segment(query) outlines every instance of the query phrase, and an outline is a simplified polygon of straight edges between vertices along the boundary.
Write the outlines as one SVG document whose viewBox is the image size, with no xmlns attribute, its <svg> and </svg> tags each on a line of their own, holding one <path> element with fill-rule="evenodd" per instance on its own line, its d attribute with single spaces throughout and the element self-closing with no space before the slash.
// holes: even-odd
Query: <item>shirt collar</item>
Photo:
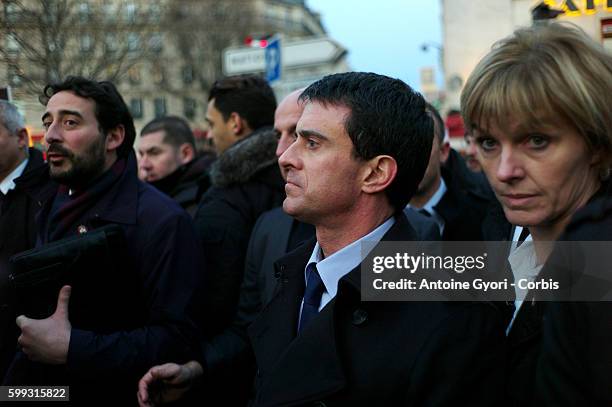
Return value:
<svg viewBox="0 0 612 407">
<path fill-rule="evenodd" d="M 362 247 L 366 250 L 363 254 L 361 243 L 365 241 L 372 242 L 379 242 L 387 231 L 392 227 L 395 222 L 395 218 L 393 216 L 368 234 L 346 246 L 337 252 L 326 258 L 322 258 L 321 248 L 318 242 L 316 244 L 308 262 L 306 267 L 314 262 L 327 292 L 333 299 L 337 292 L 338 281 L 361 263 L 363 258 L 373 249 L 374 245 L 369 244 Z"/>
<path fill-rule="evenodd" d="M 423 207 L 426 210 L 431 213 L 435 213 L 434 207 L 438 204 L 446 192 L 447 191 L 447 187 L 443 178 L 440 176 L 440 184 L 437 190 Z"/>
<path fill-rule="evenodd" d="M 439 229 L 441 235 L 443 234 L 445 225 L 445 220 L 437 212 L 434 208 L 437 204 L 438 205 L 447 190 L 447 187 L 443 178 L 440 176 L 440 183 L 438 188 L 436 191 L 428 201 L 420 210 L 424 210 L 430 214 L 431 218 L 437 225 Z"/>
<path fill-rule="evenodd" d="M 29 160 L 26 158 L 0 183 L 0 192 L 6 195 L 10 190 L 14 189 L 16 185 L 14 181 L 22 175 Z"/>
</svg>

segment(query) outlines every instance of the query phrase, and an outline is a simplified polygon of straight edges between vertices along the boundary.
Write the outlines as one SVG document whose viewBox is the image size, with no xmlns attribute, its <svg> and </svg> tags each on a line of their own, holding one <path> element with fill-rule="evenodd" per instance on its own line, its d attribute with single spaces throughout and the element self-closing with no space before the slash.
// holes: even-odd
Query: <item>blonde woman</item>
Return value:
<svg viewBox="0 0 612 407">
<path fill-rule="evenodd" d="M 507 222 L 527 229 L 533 240 L 523 244 L 510 255 L 509 261 L 514 277 L 535 280 L 545 267 L 553 247 L 546 242 L 572 238 L 562 236 L 565 230 L 581 229 L 572 220 L 579 211 L 589 214 L 591 234 L 599 240 L 612 240 L 612 207 L 608 178 L 612 154 L 612 56 L 577 27 L 567 24 L 553 23 L 518 30 L 511 36 L 498 42 L 479 63 L 468 80 L 461 96 L 462 112 L 467 127 L 477 146 L 478 159 L 503 209 L 498 224 Z M 596 368 L 586 367 L 580 373 L 571 371 L 587 362 L 577 361 L 558 375 L 552 366 L 567 365 L 567 344 L 558 344 L 559 328 L 572 345 L 582 342 L 586 334 L 567 329 L 568 312 L 543 303 L 533 302 L 528 294 L 517 292 L 516 312 L 508 333 L 507 392 L 509 405 L 531 405 L 537 398 L 554 403 L 575 403 L 605 400 L 603 387 L 599 394 L 586 383 L 574 386 L 568 376 L 575 373 L 592 375 L 592 383 L 600 374 Z M 587 331 L 601 329 L 594 323 L 581 328 Z M 608 331 L 602 333 L 604 338 L 612 327 L 612 315 L 608 314 Z M 585 223 L 584 217 L 577 217 L 577 221 Z M 593 345 L 585 339 L 584 346 Z"/>
</svg>

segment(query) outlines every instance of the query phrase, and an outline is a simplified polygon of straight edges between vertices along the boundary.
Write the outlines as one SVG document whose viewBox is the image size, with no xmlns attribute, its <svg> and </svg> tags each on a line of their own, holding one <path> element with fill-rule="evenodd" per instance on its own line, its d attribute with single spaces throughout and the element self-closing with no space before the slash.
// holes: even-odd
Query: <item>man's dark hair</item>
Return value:
<svg viewBox="0 0 612 407">
<path fill-rule="evenodd" d="M 329 75 L 309 86 L 300 97 L 302 101 L 319 103 L 323 105 L 342 106 L 349 108 L 350 112 L 345 121 L 344 126 L 353 144 L 355 157 L 367 160 L 379 155 L 389 155 L 396 160 L 398 167 L 396 178 L 385 191 L 390 203 L 397 213 L 403 210 L 416 190 L 426 170 L 432 146 L 433 132 L 433 122 L 426 110 L 426 103 L 422 96 L 400 80 L 372 73 L 349 72 L 345 73 Z"/>
<path fill-rule="evenodd" d="M 92 99 L 95 103 L 95 115 L 102 133 L 106 134 L 111 130 L 122 124 L 125 130 L 125 137 L 123 143 L 118 147 L 117 152 L 118 157 L 125 157 L 133 150 L 133 146 L 136 134 L 132 116 L 122 97 L 111 82 L 105 81 L 100 82 L 82 77 L 74 76 L 69 76 L 63 82 L 57 83 L 49 84 L 44 88 L 43 93 L 39 99 L 42 104 L 46 106 L 50 98 L 57 93 L 64 91 L 72 92 L 78 96 L 83 98 Z"/>
<path fill-rule="evenodd" d="M 276 107 L 276 100 L 273 91 L 267 82 L 262 78 L 256 75 L 250 74 L 226 77 L 215 81 L 209 93 L 208 101 L 214 99 L 214 106 L 221 113 L 224 120 L 227 121 L 233 112 L 238 113 L 242 119 L 246 120 L 249 127 L 254 130 L 264 126 L 272 126 L 274 122 L 274 115 Z"/>
<path fill-rule="evenodd" d="M 193 133 L 187 121 L 177 116 L 166 116 L 154 119 L 145 125 L 141 132 L 141 138 L 148 134 L 160 131 L 164 132 L 163 142 L 171 145 L 176 148 L 177 148 L 186 143 L 190 145 L 196 150 L 195 141 Z"/>
<path fill-rule="evenodd" d="M 434 136 L 437 138 L 433 139 L 441 146 L 443 144 L 445 137 L 445 125 L 443 120 L 438 110 L 434 106 L 429 103 L 426 103 L 426 109 L 431 116 L 434 122 Z"/>
</svg>

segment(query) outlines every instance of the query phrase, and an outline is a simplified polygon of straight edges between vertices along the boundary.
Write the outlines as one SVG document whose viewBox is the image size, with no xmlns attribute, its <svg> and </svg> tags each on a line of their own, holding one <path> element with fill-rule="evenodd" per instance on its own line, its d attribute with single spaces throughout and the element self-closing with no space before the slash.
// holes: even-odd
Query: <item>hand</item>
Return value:
<svg viewBox="0 0 612 407">
<path fill-rule="evenodd" d="M 195 379 L 203 375 L 203 370 L 201 365 L 194 360 L 182 365 L 171 363 L 152 367 L 140 380 L 138 386 L 138 402 L 141 407 L 151 407 L 178 400 L 190 389 Z"/>
<path fill-rule="evenodd" d="M 59 292 L 57 306 L 54 314 L 47 318 L 39 320 L 35 319 L 30 319 L 23 315 L 17 316 L 16 323 L 21 330 L 21 334 L 18 339 L 18 343 L 22 348 L 22 350 L 30 360 L 48 364 L 65 364 L 67 359 L 71 332 L 71 325 L 68 312 L 69 302 L 71 291 L 71 286 L 63 286 Z"/>
</svg>

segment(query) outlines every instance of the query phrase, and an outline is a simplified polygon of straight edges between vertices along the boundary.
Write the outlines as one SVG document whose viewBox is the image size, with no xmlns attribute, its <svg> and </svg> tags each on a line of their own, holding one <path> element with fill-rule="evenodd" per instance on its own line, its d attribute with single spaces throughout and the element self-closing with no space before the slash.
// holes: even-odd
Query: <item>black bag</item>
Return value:
<svg viewBox="0 0 612 407">
<path fill-rule="evenodd" d="M 79 320 L 79 315 L 88 316 L 82 320 L 91 320 L 94 316 L 89 313 L 89 308 L 94 309 L 100 308 L 98 301 L 107 302 L 108 296 L 113 296 L 113 285 L 117 281 L 114 270 L 118 269 L 114 259 L 121 259 L 126 246 L 124 230 L 118 225 L 113 224 L 102 227 L 77 236 L 63 239 L 14 255 L 9 261 L 11 269 L 9 279 L 14 287 L 17 300 L 16 308 L 18 316 L 22 314 L 30 318 L 40 319 L 49 317 L 55 312 L 59 291 L 63 285 L 69 285 L 73 287 L 70 303 L 70 318 L 73 323 Z M 72 305 L 78 303 L 78 308 Z"/>
</svg>

